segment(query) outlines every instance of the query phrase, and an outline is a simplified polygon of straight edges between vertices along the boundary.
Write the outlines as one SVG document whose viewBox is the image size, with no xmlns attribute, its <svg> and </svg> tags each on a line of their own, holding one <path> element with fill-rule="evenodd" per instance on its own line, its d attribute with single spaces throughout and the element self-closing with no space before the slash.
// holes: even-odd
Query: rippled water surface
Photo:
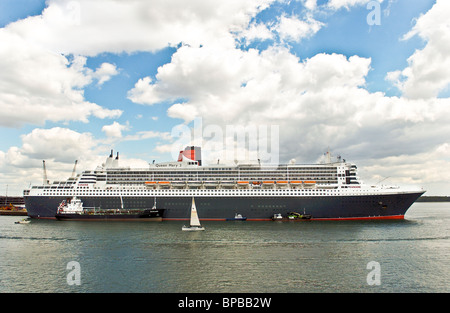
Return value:
<svg viewBox="0 0 450 313">
<path fill-rule="evenodd" d="M 276 292 L 449 292 L 450 270 L 450 203 L 416 203 L 409 210 L 404 221 L 374 221 L 244 222 L 203 222 L 206 232 L 181 232 L 182 222 L 89 222 L 32 220 L 31 224 L 14 224 L 20 217 L 0 216 L 0 292 Z M 367 277 L 371 272 L 366 265 L 372 261 L 379 262 L 380 285 L 368 285 Z M 66 277 L 74 272 L 66 265 L 73 260 L 79 263 L 80 285 L 69 285 Z"/>
</svg>

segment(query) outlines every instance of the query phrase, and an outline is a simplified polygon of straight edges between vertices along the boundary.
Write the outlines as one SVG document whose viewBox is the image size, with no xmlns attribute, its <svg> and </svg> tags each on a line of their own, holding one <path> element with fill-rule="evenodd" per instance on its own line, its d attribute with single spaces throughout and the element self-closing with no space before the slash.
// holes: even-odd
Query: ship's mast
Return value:
<svg viewBox="0 0 450 313">
<path fill-rule="evenodd" d="M 48 185 L 49 183 L 47 176 L 47 173 L 46 169 L 45 160 L 43 160 L 43 185 Z"/>
<path fill-rule="evenodd" d="M 331 162 L 331 157 L 330 148 L 328 147 L 326 154 L 326 163 L 330 164 Z"/>
<path fill-rule="evenodd" d="M 72 173 L 71 177 L 74 178 L 76 175 L 76 170 L 77 162 L 79 161 L 75 160 L 75 162 Z"/>
</svg>

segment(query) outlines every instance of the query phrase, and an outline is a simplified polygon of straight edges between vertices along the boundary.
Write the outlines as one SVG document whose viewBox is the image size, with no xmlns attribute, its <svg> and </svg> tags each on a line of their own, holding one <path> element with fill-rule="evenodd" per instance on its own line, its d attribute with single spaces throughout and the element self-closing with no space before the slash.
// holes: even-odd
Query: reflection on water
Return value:
<svg viewBox="0 0 450 313">
<path fill-rule="evenodd" d="M 450 209 L 448 204 L 417 203 L 409 210 L 405 221 L 356 221 L 262 222 L 204 222 L 205 232 L 181 232 L 182 222 L 141 223 L 137 222 L 66 222 L 35 220 L 26 225 L 13 224 L 17 218 L 4 216 L 0 217 L 0 292 L 366 292 L 448 292 L 450 261 L 449 229 Z M 81 269 L 81 285 L 68 287 L 66 280 L 68 272 L 66 266 L 69 261 L 79 261 Z M 368 286 L 366 280 L 368 273 L 366 266 L 369 261 L 379 262 L 381 267 L 381 286 Z"/>
</svg>

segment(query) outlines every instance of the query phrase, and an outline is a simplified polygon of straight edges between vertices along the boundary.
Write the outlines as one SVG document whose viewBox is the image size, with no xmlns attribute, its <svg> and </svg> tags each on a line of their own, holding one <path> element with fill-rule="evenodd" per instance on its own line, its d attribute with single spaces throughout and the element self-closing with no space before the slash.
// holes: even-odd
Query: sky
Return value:
<svg viewBox="0 0 450 313">
<path fill-rule="evenodd" d="M 429 195 L 450 195 L 450 21 L 450 0 L 196 0 L 46 0 L 0 0 L 0 194 L 19 195 L 31 185 L 43 182 L 42 160 L 46 161 L 48 179 L 52 181 L 65 180 L 70 176 L 76 159 L 78 173 L 99 166 L 112 150 L 120 152 L 121 165 L 141 168 L 152 162 L 172 161 L 186 144 L 194 144 L 203 146 L 203 163 L 257 157 L 269 162 L 316 163 L 327 150 L 357 165 L 360 177 L 364 182 L 423 187 Z"/>
</svg>

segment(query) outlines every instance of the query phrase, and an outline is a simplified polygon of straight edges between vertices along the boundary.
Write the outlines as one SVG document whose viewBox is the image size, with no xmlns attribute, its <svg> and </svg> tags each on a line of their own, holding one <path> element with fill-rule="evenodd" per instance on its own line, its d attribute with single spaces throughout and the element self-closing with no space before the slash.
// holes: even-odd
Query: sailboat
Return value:
<svg viewBox="0 0 450 313">
<path fill-rule="evenodd" d="M 188 226 L 184 225 L 182 228 L 183 231 L 201 231 L 205 230 L 205 228 L 201 226 L 198 216 L 195 203 L 194 198 L 192 198 L 191 212 L 190 219 L 190 225 Z"/>
</svg>

